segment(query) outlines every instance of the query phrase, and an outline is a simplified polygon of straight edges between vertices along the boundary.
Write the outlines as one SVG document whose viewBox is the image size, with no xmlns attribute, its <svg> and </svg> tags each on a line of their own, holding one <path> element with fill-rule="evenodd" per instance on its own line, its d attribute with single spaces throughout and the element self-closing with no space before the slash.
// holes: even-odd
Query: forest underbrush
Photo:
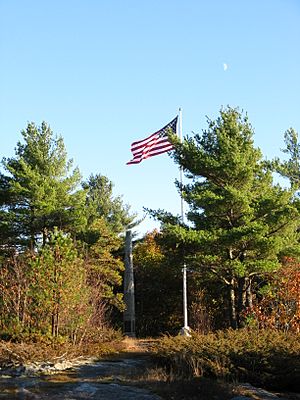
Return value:
<svg viewBox="0 0 300 400">
<path fill-rule="evenodd" d="M 80 340 L 75 342 L 66 337 L 61 336 L 54 338 L 36 333 L 24 333 L 20 335 L 7 337 L 5 339 L 0 340 L 0 369 L 11 368 L 28 363 L 37 362 L 58 362 L 61 360 L 73 360 L 79 358 L 87 358 L 100 359 L 123 351 L 126 347 L 121 332 L 108 328 L 102 329 L 91 331 Z"/>
<path fill-rule="evenodd" d="M 299 334 L 272 330 L 242 329 L 240 330 L 229 330 L 212 333 L 206 335 L 194 334 L 190 337 L 175 336 L 175 337 L 165 336 L 154 344 L 153 353 L 158 365 L 163 368 L 167 376 L 166 381 L 186 381 L 195 382 L 198 378 L 212 379 L 226 383 L 247 382 L 255 386 L 277 391 L 300 392 L 300 345 Z"/>
</svg>

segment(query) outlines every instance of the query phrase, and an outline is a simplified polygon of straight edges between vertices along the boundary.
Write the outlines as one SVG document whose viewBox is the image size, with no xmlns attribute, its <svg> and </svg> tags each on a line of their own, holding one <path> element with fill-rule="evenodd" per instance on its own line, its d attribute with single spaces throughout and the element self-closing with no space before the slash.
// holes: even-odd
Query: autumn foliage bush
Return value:
<svg viewBox="0 0 300 400">
<path fill-rule="evenodd" d="M 254 385 L 275 389 L 296 391 L 300 391 L 300 346 L 299 335 L 295 333 L 286 333 L 272 330 L 242 329 L 237 331 L 232 330 L 222 331 L 205 335 L 194 334 L 187 338 L 179 336 L 175 337 L 164 337 L 156 344 L 155 355 L 160 364 L 165 365 L 171 373 L 183 378 L 204 377 L 209 377 L 223 379 L 230 381 L 249 382 Z"/>
<path fill-rule="evenodd" d="M 269 278 L 269 284 L 262 289 L 253 305 L 246 312 L 246 322 L 251 325 L 255 325 L 260 328 L 266 328 L 287 331 L 300 332 L 300 263 L 292 258 L 283 258 L 282 267 Z"/>
</svg>

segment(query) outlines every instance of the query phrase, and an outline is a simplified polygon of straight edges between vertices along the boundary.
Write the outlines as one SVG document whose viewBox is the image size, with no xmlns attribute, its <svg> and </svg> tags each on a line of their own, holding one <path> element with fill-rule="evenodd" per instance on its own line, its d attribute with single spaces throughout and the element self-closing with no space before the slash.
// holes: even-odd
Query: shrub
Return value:
<svg viewBox="0 0 300 400">
<path fill-rule="evenodd" d="M 270 283 L 261 290 L 255 302 L 246 312 L 246 322 L 252 325 L 256 325 L 261 328 L 268 328 L 286 331 L 300 332 L 300 264 L 295 260 L 287 257 L 283 259 L 281 268 L 270 279 Z"/>
<path fill-rule="evenodd" d="M 186 378 L 201 376 L 225 379 L 229 381 L 246 381 L 256 385 L 277 389 L 298 391 L 300 387 L 300 346 L 299 335 L 294 333 L 286 333 L 270 330 L 250 330 L 244 329 L 237 331 L 229 330 L 203 335 L 193 334 L 191 338 L 179 337 L 164 337 L 155 345 L 155 355 L 159 362 L 167 366 L 171 372 Z"/>
</svg>

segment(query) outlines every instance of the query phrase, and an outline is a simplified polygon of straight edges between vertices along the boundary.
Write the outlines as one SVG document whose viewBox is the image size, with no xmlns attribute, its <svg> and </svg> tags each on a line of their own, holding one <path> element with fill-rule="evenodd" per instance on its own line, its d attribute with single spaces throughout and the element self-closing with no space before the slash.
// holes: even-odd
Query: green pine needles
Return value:
<svg viewBox="0 0 300 400">
<path fill-rule="evenodd" d="M 274 167 L 265 161 L 260 150 L 254 147 L 253 138 L 253 130 L 247 118 L 237 109 L 228 108 L 222 110 L 216 121 L 208 120 L 208 129 L 201 134 L 197 134 L 192 137 L 186 137 L 182 143 L 174 135 L 170 138 L 175 145 L 174 161 L 183 168 L 187 181 L 183 184 L 176 182 L 189 208 L 187 225 L 173 225 L 171 220 L 162 214 L 163 230 L 166 241 L 173 241 L 175 247 L 180 247 L 190 270 L 197 271 L 203 276 L 210 275 L 220 282 L 220 293 L 225 288 L 232 327 L 239 327 L 242 321 L 242 312 L 252 304 L 255 285 L 260 283 L 265 273 L 275 271 L 279 266 L 280 256 L 293 248 L 298 248 L 299 203 L 295 200 L 295 191 L 291 188 L 283 188 L 273 182 Z"/>
</svg>

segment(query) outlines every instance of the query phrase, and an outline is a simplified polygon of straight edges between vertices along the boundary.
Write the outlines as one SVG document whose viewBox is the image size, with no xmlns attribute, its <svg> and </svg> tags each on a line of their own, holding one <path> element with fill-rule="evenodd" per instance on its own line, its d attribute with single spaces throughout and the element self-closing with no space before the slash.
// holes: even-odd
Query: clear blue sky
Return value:
<svg viewBox="0 0 300 400">
<path fill-rule="evenodd" d="M 55 133 L 63 136 L 69 156 L 80 169 L 84 178 L 97 173 L 105 175 L 115 184 L 115 195 L 123 195 L 123 200 L 142 217 L 144 207 L 156 209 L 161 208 L 180 214 L 180 200 L 174 184 L 178 171 L 172 160 L 165 154 L 146 160 L 139 165 L 125 166 L 130 157 L 130 142 L 141 139 L 159 129 L 175 117 L 180 106 L 183 110 L 183 133 L 200 132 L 206 128 L 206 115 L 214 119 L 223 105 L 238 106 L 247 112 L 255 131 L 255 143 L 269 159 L 279 154 L 283 145 L 283 132 L 291 126 L 300 132 L 300 0 L 294 0 L 121 0 L 0 0 L 0 158 L 13 156 L 16 143 L 21 139 L 20 131 L 32 120 L 38 125 L 44 120 L 48 122 Z M 140 232 L 151 230 L 156 224 L 148 218 L 140 225 Z"/>
</svg>

